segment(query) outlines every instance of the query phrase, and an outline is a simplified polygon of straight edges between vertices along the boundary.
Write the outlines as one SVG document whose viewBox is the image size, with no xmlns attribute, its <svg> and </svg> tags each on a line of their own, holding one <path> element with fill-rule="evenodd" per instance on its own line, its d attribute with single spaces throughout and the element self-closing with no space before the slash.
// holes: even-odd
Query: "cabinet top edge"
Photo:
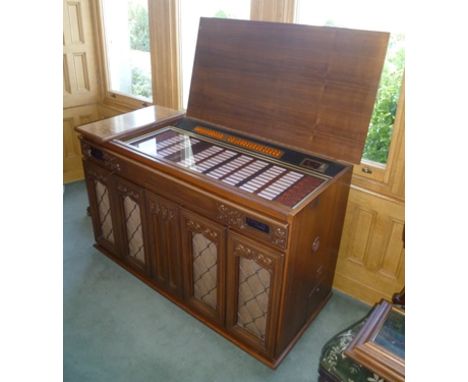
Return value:
<svg viewBox="0 0 468 382">
<path fill-rule="evenodd" d="M 131 134 L 142 132 L 149 128 L 153 128 L 176 119 L 180 118 L 185 114 L 184 111 L 176 110 L 157 105 L 153 105 L 127 113 L 113 117 L 90 123 L 78 126 L 74 129 L 79 133 L 91 140 L 99 142 L 107 142 L 114 139 L 126 137 Z"/>
</svg>

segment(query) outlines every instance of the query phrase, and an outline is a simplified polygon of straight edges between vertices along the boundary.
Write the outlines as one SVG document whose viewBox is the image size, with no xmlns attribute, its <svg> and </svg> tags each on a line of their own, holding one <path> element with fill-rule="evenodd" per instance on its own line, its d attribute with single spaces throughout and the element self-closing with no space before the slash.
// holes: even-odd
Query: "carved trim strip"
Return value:
<svg viewBox="0 0 468 382">
<path fill-rule="evenodd" d="M 241 230 L 244 230 L 249 228 L 245 223 L 246 219 L 246 215 L 240 211 L 234 208 L 228 206 L 220 202 L 217 206 L 218 211 L 217 215 L 217 219 L 227 225 L 233 227 L 235 227 Z M 286 249 L 287 245 L 288 233 L 288 229 L 270 224 L 267 224 L 270 226 L 271 230 L 269 234 L 267 234 L 271 243 L 281 248 L 282 249 Z"/>
<path fill-rule="evenodd" d="M 202 234 L 207 237 L 217 242 L 218 240 L 218 233 L 215 231 L 205 226 L 204 226 L 197 222 L 191 219 L 186 219 L 185 222 L 186 227 L 195 232 L 198 233 Z"/>
<path fill-rule="evenodd" d="M 273 270 L 273 261 L 270 257 L 243 244 L 237 243 L 234 248 L 234 256 L 241 256 L 253 260 L 258 264 L 263 267 L 271 273 Z"/>
<path fill-rule="evenodd" d="M 98 162 L 102 164 L 106 167 L 106 168 L 113 172 L 120 172 L 121 170 L 120 165 L 118 162 L 118 158 L 110 154 L 105 151 L 102 151 L 103 155 L 102 158 L 103 160 Z M 89 158 L 96 159 L 92 156 L 91 152 L 92 146 L 86 142 L 82 141 L 82 153 Z"/>
</svg>

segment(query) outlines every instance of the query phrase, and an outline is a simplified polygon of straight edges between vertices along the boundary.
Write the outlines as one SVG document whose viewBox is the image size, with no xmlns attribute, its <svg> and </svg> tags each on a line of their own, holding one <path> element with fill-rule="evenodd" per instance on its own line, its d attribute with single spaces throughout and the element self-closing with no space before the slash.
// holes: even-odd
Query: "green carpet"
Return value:
<svg viewBox="0 0 468 382">
<path fill-rule="evenodd" d="M 224 382 L 241 381 L 246 382 L 269 381 L 294 382 L 304 381 L 313 382 L 317 381 L 317 369 L 321 348 L 328 339 L 362 317 L 369 311 L 369 307 L 336 291 L 319 315 L 276 371 L 271 370 L 177 307 L 93 248 L 93 240 L 91 220 L 86 213 L 88 203 L 84 181 L 65 186 L 64 197 L 64 239 L 64 380 L 82 382 L 117 381 L 206 382 Z"/>
</svg>

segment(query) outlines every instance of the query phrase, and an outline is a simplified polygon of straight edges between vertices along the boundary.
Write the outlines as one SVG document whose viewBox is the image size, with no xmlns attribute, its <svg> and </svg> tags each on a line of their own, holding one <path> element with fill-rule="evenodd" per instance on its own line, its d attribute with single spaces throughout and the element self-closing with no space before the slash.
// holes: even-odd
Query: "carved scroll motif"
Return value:
<svg viewBox="0 0 468 382">
<path fill-rule="evenodd" d="M 91 176 L 104 183 L 106 183 L 106 181 L 107 177 L 102 174 L 98 173 L 93 170 L 87 170 L 88 174 Z"/>
<path fill-rule="evenodd" d="M 120 172 L 121 168 L 117 158 L 114 156 L 109 154 L 105 151 L 102 151 L 102 161 L 98 162 L 104 165 L 104 166 L 112 172 Z M 92 154 L 91 153 L 92 146 L 85 142 L 82 142 L 82 151 L 84 155 L 90 158 L 94 158 Z"/>
<path fill-rule="evenodd" d="M 150 204 L 150 209 L 151 213 L 153 213 L 159 216 L 162 220 L 166 221 L 170 221 L 175 218 L 176 213 L 174 209 L 169 208 L 163 204 L 159 203 L 160 202 L 151 201 Z"/>
<path fill-rule="evenodd" d="M 243 257 L 254 260 L 258 264 L 263 267 L 271 273 L 273 269 L 273 260 L 268 256 L 262 253 L 244 245 L 245 244 L 236 243 L 234 250 L 234 255 Z"/>
<path fill-rule="evenodd" d="M 200 233 L 214 241 L 218 241 L 218 233 L 213 230 L 212 230 L 207 227 L 203 226 L 197 222 L 194 221 L 190 219 L 185 219 L 186 228 L 187 226 L 190 230 L 195 232 Z"/>
<path fill-rule="evenodd" d="M 287 236 L 287 230 L 283 228 L 279 227 L 273 228 L 273 232 L 272 243 L 277 245 L 282 248 L 286 248 Z"/>
<path fill-rule="evenodd" d="M 246 215 L 240 211 L 224 204 L 218 204 L 217 207 L 218 210 L 217 219 L 229 226 L 235 227 L 242 230 L 249 228 L 245 223 L 246 219 Z M 271 243 L 285 250 L 287 246 L 287 240 L 288 232 L 287 228 L 284 228 L 270 225 L 272 228 L 271 232 L 267 234 L 269 239 Z"/>
<path fill-rule="evenodd" d="M 240 229 L 244 229 L 246 227 L 244 221 L 245 223 L 245 216 L 239 211 L 231 208 L 223 204 L 218 204 L 218 213 L 217 218 L 226 224 L 236 227 Z"/>
<path fill-rule="evenodd" d="M 119 191 L 125 195 L 130 197 L 135 200 L 139 200 L 140 196 L 140 193 L 136 192 L 133 190 L 124 185 L 120 184 L 117 187 L 118 191 Z"/>
</svg>

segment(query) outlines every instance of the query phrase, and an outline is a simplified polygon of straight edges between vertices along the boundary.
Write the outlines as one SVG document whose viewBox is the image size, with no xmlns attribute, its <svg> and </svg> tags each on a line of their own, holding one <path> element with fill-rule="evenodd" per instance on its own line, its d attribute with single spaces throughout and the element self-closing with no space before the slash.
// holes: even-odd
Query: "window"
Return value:
<svg viewBox="0 0 468 382">
<path fill-rule="evenodd" d="M 297 0 L 296 22 L 304 24 L 322 25 L 391 32 L 388 50 L 373 112 L 363 153 L 363 160 L 374 162 L 377 166 L 387 163 L 390 145 L 404 70 L 404 63 L 405 57 L 404 44 L 405 38 L 399 23 L 401 19 L 401 10 L 391 6 L 385 7 L 385 11 L 382 10 L 383 3 L 370 0 L 355 0 L 351 1 L 341 0 L 316 1 L 304 0 Z"/>
<path fill-rule="evenodd" d="M 199 22 L 200 17 L 218 17 L 225 18 L 250 19 L 250 0 L 202 0 L 198 1 L 188 0 L 180 0 L 180 33 L 181 55 L 182 77 L 183 103 L 183 108 L 187 107 L 189 91 L 197 37 Z"/>
<path fill-rule="evenodd" d="M 105 49 L 107 64 L 107 86 L 109 92 L 121 94 L 152 102 L 152 83 L 149 32 L 148 5 L 147 0 L 102 0 L 102 11 L 105 41 Z"/>
</svg>

